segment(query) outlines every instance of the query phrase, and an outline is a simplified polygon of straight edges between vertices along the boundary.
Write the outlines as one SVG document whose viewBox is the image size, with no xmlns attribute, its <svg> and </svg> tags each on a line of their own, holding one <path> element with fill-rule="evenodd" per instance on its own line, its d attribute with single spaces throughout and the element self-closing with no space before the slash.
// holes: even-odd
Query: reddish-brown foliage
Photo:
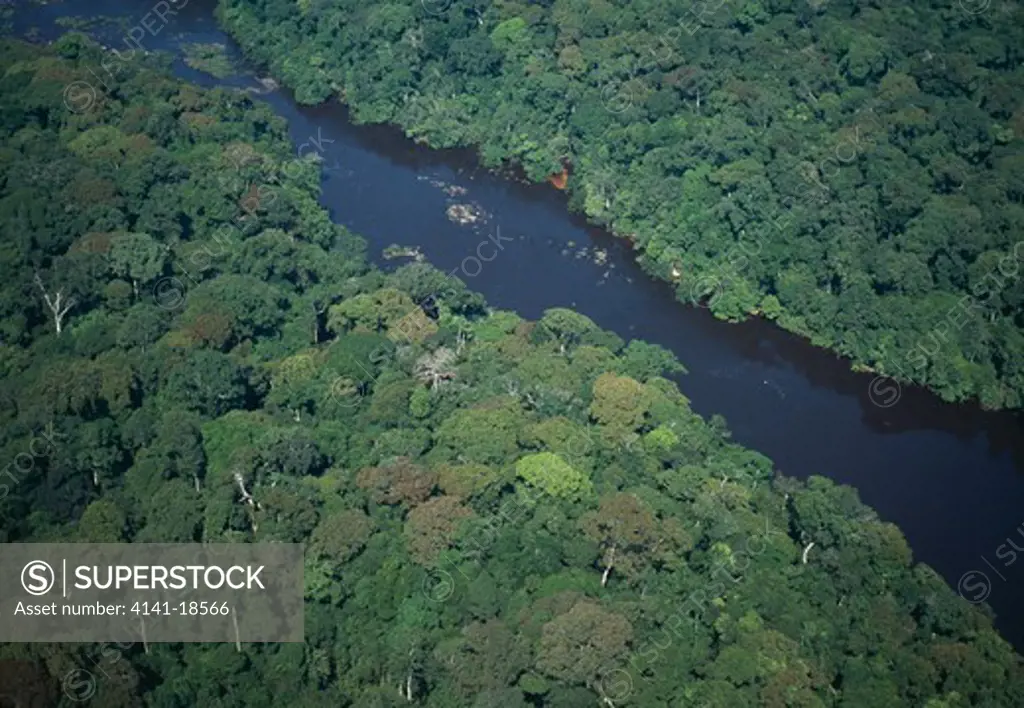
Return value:
<svg viewBox="0 0 1024 708">
<path fill-rule="evenodd" d="M 203 343 L 218 349 L 222 349 L 232 337 L 233 319 L 230 315 L 220 312 L 211 312 L 198 315 L 185 329 L 194 341 Z"/>
<path fill-rule="evenodd" d="M 414 464 L 406 458 L 399 458 L 385 466 L 363 468 L 357 475 L 357 485 L 369 492 L 372 499 L 377 503 L 390 505 L 402 503 L 412 506 L 421 502 L 428 498 L 433 490 L 437 480 L 436 473 Z"/>
<path fill-rule="evenodd" d="M 405 530 L 409 552 L 417 562 L 425 565 L 433 563 L 443 551 L 449 547 L 462 520 L 472 515 L 472 511 L 459 503 L 458 498 L 447 496 L 441 496 L 432 498 L 410 511 Z"/>
<path fill-rule="evenodd" d="M 112 239 L 118 234 L 111 232 L 89 232 L 84 235 L 73 243 L 69 249 L 69 253 L 97 253 L 104 254 L 110 251 Z"/>
<path fill-rule="evenodd" d="M 566 188 L 569 175 L 568 169 L 564 169 L 560 172 L 549 176 L 548 180 L 556 189 L 563 190 Z"/>
<path fill-rule="evenodd" d="M 70 186 L 70 194 L 77 203 L 84 206 L 89 206 L 113 201 L 117 194 L 116 185 L 111 181 L 92 174 L 79 173 Z"/>
</svg>

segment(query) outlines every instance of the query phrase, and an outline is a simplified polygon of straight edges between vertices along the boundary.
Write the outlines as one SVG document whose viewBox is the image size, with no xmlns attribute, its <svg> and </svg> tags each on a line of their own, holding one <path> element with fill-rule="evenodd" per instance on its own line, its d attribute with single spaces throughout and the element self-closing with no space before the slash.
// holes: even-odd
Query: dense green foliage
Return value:
<svg viewBox="0 0 1024 708">
<path fill-rule="evenodd" d="M 635 241 L 648 272 L 675 282 L 680 300 L 706 302 L 717 316 L 736 320 L 757 312 L 878 372 L 929 385 L 947 400 L 977 397 L 988 407 L 1024 406 L 1024 240 L 1024 68 L 1024 14 L 1015 0 L 877 3 L 848 0 L 776 0 L 705 3 L 680 0 L 557 0 L 552 1 L 416 0 L 375 3 L 349 0 L 221 0 L 221 19 L 244 47 L 311 103 L 339 93 L 359 120 L 402 124 L 409 134 L 437 146 L 476 145 L 486 165 L 516 162 L 536 181 L 571 165 L 569 188 L 573 207 Z"/>
<path fill-rule="evenodd" d="M 226 48 L 220 44 L 206 44 L 198 43 L 185 45 L 183 49 L 186 64 L 195 69 L 206 72 L 217 78 L 225 78 L 235 73 L 232 63 L 226 52 Z"/>
<path fill-rule="evenodd" d="M 39 662 L 58 681 L 76 667 L 89 667 L 99 680 L 95 705 L 217 708 L 406 706 L 497 708 L 622 706 L 1010 708 L 1024 704 L 1021 660 L 994 631 L 988 614 L 960 600 L 930 568 L 915 564 L 900 532 L 861 504 L 853 491 L 817 477 L 803 484 L 774 474 L 769 459 L 731 443 L 721 420 L 703 421 L 664 374 L 681 366 L 660 347 L 618 339 L 579 314 L 556 308 L 534 324 L 497 310 L 423 262 L 384 273 L 367 265 L 362 241 L 331 222 L 317 203 L 317 166 L 294 157 L 281 120 L 240 92 L 198 90 L 147 67 L 127 66 L 116 85 L 68 111 L 66 90 L 102 61 L 102 52 L 79 35 L 65 35 L 51 51 L 9 41 L 0 46 L 0 209 L 2 221 L 0 432 L 2 541 L 306 542 L 306 640 L 305 644 L 101 646 L 0 646 L 0 658 Z M 59 328 L 50 306 L 73 302 Z M 437 305 L 436 319 L 417 305 L 430 295 Z"/>
</svg>

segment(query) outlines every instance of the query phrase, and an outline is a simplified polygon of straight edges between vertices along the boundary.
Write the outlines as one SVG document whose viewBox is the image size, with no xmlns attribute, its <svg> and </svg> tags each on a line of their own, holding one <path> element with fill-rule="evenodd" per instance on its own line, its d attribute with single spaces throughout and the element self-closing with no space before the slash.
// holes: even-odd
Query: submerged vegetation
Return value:
<svg viewBox="0 0 1024 708">
<path fill-rule="evenodd" d="M 3 230 L 0 288 L 0 456 L 7 464 L 0 497 L 1 541 L 202 542 L 306 542 L 306 640 L 305 644 L 128 646 L 117 649 L 78 644 L 2 646 L 0 658 L 35 663 L 59 681 L 78 666 L 99 666 L 96 705 L 118 706 L 305 707 L 564 708 L 603 706 L 1004 707 L 1024 706 L 1022 661 L 994 631 L 988 611 L 965 603 L 928 567 L 914 564 L 901 533 L 859 502 L 854 491 L 817 477 L 805 483 L 781 477 L 764 456 L 733 444 L 721 419 L 702 420 L 666 376 L 683 367 L 657 345 L 623 341 L 572 310 L 549 309 L 537 323 L 488 308 L 482 298 L 423 262 L 383 272 L 366 262 L 364 241 L 332 222 L 318 204 L 319 166 L 295 155 L 280 117 L 242 92 L 199 89 L 133 63 L 108 90 L 68 104 L 67 86 L 88 80 L 103 51 L 71 33 L 48 49 L 7 41 L 0 44 L 0 226 Z"/>
<path fill-rule="evenodd" d="M 182 46 L 187 66 L 206 73 L 220 79 L 227 78 L 237 72 L 228 55 L 225 45 L 214 43 L 193 43 Z"/>
<path fill-rule="evenodd" d="M 290 0 L 220 0 L 221 20 L 243 47 L 294 90 L 299 100 L 315 104 L 337 93 L 361 121 L 398 123 L 412 136 L 436 146 L 473 145 L 486 165 L 516 162 L 538 183 L 572 165 L 567 187 L 573 206 L 637 244 L 646 270 L 673 283 L 681 301 L 704 301 L 720 318 L 739 319 L 758 313 L 877 372 L 928 385 L 947 400 L 977 398 L 988 407 L 1024 406 L 1024 113 L 1024 12 L 1017 1 L 874 4 L 849 0 L 692 3 L 688 0 L 555 0 L 551 2 L 440 0 L 294 2 Z"/>
</svg>

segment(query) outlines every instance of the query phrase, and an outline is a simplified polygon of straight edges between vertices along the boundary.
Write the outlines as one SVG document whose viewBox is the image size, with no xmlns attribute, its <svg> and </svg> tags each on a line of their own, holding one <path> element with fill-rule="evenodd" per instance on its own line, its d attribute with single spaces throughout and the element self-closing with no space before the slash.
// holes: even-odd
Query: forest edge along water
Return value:
<svg viewBox="0 0 1024 708">
<path fill-rule="evenodd" d="M 804 478 L 815 473 L 855 487 L 863 500 L 904 532 L 916 559 L 933 567 L 969 602 L 986 602 L 996 611 L 998 630 L 1019 649 L 1024 649 L 1024 608 L 1016 601 L 1024 578 L 1017 552 L 1024 547 L 1024 431 L 1019 414 L 985 412 L 973 405 L 944 403 L 929 392 L 851 370 L 848 362 L 758 318 L 734 325 L 716 320 L 707 310 L 678 303 L 669 284 L 650 280 L 636 263 L 629 242 L 592 227 L 567 211 L 567 196 L 550 184 L 533 185 L 482 169 L 470 150 L 428 150 L 392 127 L 353 125 L 342 105 L 300 106 L 268 77 L 244 62 L 233 40 L 215 25 L 212 0 L 177 3 L 176 13 L 154 17 L 152 2 L 74 1 L 45 5 L 17 5 L 14 16 L 15 33 L 48 42 L 67 30 L 56 22 L 63 17 L 104 17 L 117 21 L 87 28 L 98 40 L 124 53 L 135 44 L 145 51 L 167 50 L 176 55 L 175 74 L 198 84 L 233 86 L 251 92 L 288 121 L 291 136 L 300 153 L 320 155 L 323 177 L 322 202 L 334 219 L 367 239 L 374 255 L 393 244 L 420 252 L 434 265 L 461 278 L 493 305 L 534 319 L 550 307 L 572 307 L 623 338 L 647 340 L 672 350 L 689 370 L 677 383 L 700 415 L 723 415 L 738 443 L 768 455 L 784 474 Z M 223 44 L 241 73 L 220 81 L 185 64 L 180 53 L 184 44 Z M 102 90 L 100 68 L 91 90 Z M 76 93 L 70 100 L 86 100 L 89 93 Z"/>
</svg>

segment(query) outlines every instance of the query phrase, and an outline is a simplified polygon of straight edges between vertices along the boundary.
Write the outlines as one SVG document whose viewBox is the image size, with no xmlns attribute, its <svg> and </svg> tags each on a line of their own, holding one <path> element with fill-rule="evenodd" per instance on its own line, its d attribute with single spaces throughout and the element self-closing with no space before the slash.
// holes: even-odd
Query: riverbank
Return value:
<svg viewBox="0 0 1024 708">
<path fill-rule="evenodd" d="M 438 148 L 473 146 L 488 167 L 516 162 L 538 184 L 572 163 L 567 186 L 570 206 L 604 228 L 635 236 L 644 272 L 671 283 L 680 302 L 704 302 L 716 316 L 734 322 L 760 312 L 785 329 L 899 381 L 928 385 L 947 401 L 976 399 L 988 409 L 1021 407 L 1024 373 L 1011 363 L 1024 353 L 1014 319 L 1019 293 L 1012 278 L 994 286 L 990 273 L 1009 257 L 1019 272 L 1013 234 L 1013 200 L 978 185 L 1004 181 L 1015 141 L 1024 140 L 1024 132 L 1003 131 L 988 149 L 1000 172 L 980 168 L 960 177 L 958 191 L 946 190 L 947 175 L 934 173 L 934 186 L 916 171 L 901 178 L 908 192 L 898 210 L 881 206 L 891 200 L 873 174 L 884 150 L 901 157 L 906 146 L 885 136 L 888 128 L 906 120 L 892 95 L 890 84 L 919 82 L 928 106 L 925 133 L 954 152 L 959 128 L 940 127 L 943 100 L 937 87 L 939 64 L 924 64 L 914 50 L 893 59 L 889 77 L 873 77 L 866 95 L 849 76 L 837 76 L 831 84 L 848 89 L 841 108 L 826 111 L 796 88 L 795 48 L 773 48 L 773 58 L 786 68 L 776 80 L 732 56 L 724 47 L 746 44 L 732 22 L 694 36 L 731 81 L 696 97 L 698 112 L 679 108 L 679 86 L 651 85 L 651 67 L 633 72 L 624 84 L 612 76 L 594 84 L 589 71 L 546 59 L 560 24 L 541 9 L 525 25 L 512 8 L 489 8 L 470 23 L 449 3 L 415 5 L 400 21 L 399 41 L 366 19 L 339 8 L 307 17 L 296 12 L 291 29 L 268 23 L 258 10 L 235 0 L 220 0 L 219 17 L 251 57 L 272 67 L 306 104 L 338 95 L 359 122 L 400 124 L 408 137 Z M 638 28 L 637 37 L 623 35 L 612 67 L 630 63 L 631 51 L 659 38 Z M 680 52 L 662 38 L 666 74 L 693 74 L 697 69 L 680 65 Z M 833 22 L 827 9 L 809 20 L 778 10 L 776 23 L 784 27 Z M 965 261 L 947 264 L 941 253 L 965 240 L 975 243 Z M 772 110 L 750 108 L 753 94 L 777 93 Z M 628 8 L 618 8 L 617 24 L 627 28 L 634 19 Z M 814 51 L 823 64 L 842 64 L 841 57 Z M 945 24 L 939 29 L 958 37 L 971 31 Z M 748 125 L 751 112 L 762 111 L 758 127 Z M 924 23 L 925 10 L 918 8 L 908 17 Z M 600 53 L 600 40 L 592 37 L 587 51 Z M 571 43 L 562 51 L 577 55 L 580 48 Z M 780 84 L 754 90 L 754 81 Z M 996 41 L 1012 43 L 1002 28 Z M 997 215 L 980 225 L 982 212 Z M 675 12 L 670 2 L 658 14 Z"/>
<path fill-rule="evenodd" d="M 1018 646 L 1024 646 L 1024 611 L 1017 599 L 1023 578 L 1019 566 L 1003 567 L 995 553 L 1020 524 L 1024 505 L 1024 429 L 1016 415 L 985 413 L 970 405 L 947 405 L 916 387 L 902 387 L 895 401 L 868 393 L 872 377 L 850 372 L 848 363 L 758 319 L 733 326 L 713 318 L 707 310 L 680 306 L 668 285 L 648 280 L 638 266 L 628 243 L 567 214 L 565 195 L 545 185 L 531 186 L 493 176 L 466 150 L 432 150 L 416 145 L 395 128 L 353 124 L 345 107 L 334 104 L 312 107 L 298 105 L 288 90 L 264 91 L 255 72 L 220 83 L 176 61 L 175 73 L 203 86 L 221 85 L 259 89 L 257 100 L 268 103 L 287 123 L 292 142 L 305 154 L 322 154 L 321 202 L 336 221 L 367 238 L 374 254 L 393 244 L 415 246 L 444 272 L 460 269 L 493 227 L 515 241 L 466 282 L 494 305 L 536 320 L 550 306 L 572 307 L 623 338 L 650 340 L 678 354 L 690 373 L 675 380 L 701 416 L 724 415 L 735 440 L 770 457 L 785 474 L 802 478 L 819 473 L 858 489 L 863 500 L 904 532 L 916 558 L 936 568 L 954 589 L 966 574 L 982 570 L 993 579 L 987 599 L 997 613 L 997 627 Z M 239 47 L 214 24 L 210 4 L 193 0 L 172 26 L 147 43 L 147 49 L 177 52 L 181 43 L 224 43 L 233 54 Z M 67 1 L 59 6 L 47 6 L 22 26 L 38 25 L 47 38 L 60 34 L 43 20 L 63 12 L 121 14 L 134 27 L 151 8 L 145 3 Z M 478 203 L 491 220 L 484 230 L 450 221 L 446 212 L 452 203 Z M 582 246 L 609 254 L 603 265 L 575 255 Z M 107 45 L 120 46 L 120 33 L 104 37 Z M 995 564 L 1004 578 L 997 577 L 983 559 Z"/>
</svg>

